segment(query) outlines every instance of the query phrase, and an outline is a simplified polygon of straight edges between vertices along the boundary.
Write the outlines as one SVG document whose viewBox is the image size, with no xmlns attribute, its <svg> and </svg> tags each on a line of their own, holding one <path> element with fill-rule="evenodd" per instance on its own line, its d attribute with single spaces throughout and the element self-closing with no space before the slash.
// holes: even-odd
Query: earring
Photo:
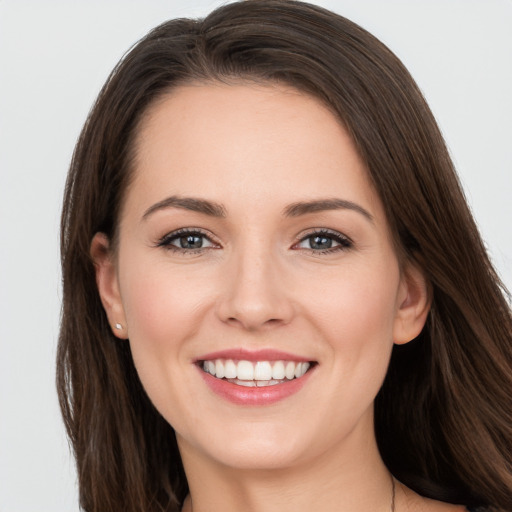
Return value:
<svg viewBox="0 0 512 512">
<path fill-rule="evenodd" d="M 115 326 L 116 329 L 121 330 L 122 330 L 123 327 L 122 326 L 120 323 L 116 323 Z"/>
</svg>

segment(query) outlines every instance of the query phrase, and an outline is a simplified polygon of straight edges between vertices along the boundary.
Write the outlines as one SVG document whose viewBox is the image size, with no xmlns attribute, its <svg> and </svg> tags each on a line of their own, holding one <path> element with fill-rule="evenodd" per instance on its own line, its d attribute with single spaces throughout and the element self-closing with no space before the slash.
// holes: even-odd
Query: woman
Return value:
<svg viewBox="0 0 512 512">
<path fill-rule="evenodd" d="M 487 257 L 435 121 L 411 77 L 393 54 L 372 36 L 344 18 L 308 4 L 276 0 L 257 0 L 226 5 L 202 20 L 173 20 L 154 29 L 121 61 L 105 85 L 79 139 L 68 178 L 62 224 L 64 303 L 58 361 L 58 383 L 64 417 L 77 457 L 81 502 L 84 510 L 248 510 L 459 511 L 467 507 L 506 511 L 512 507 L 511 315 L 501 285 Z"/>
</svg>

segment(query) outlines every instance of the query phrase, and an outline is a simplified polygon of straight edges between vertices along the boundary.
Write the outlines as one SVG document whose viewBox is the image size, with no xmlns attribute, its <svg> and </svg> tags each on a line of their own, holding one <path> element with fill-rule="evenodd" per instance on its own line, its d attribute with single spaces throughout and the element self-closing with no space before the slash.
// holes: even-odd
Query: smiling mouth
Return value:
<svg viewBox="0 0 512 512">
<path fill-rule="evenodd" d="M 305 375 L 315 363 L 311 362 L 302 362 L 281 360 L 277 361 L 256 361 L 225 359 L 216 359 L 210 360 L 198 361 L 198 365 L 204 372 L 209 374 L 218 379 L 242 386 L 249 387 L 264 387 L 278 385 L 292 380 L 299 379 Z"/>
</svg>

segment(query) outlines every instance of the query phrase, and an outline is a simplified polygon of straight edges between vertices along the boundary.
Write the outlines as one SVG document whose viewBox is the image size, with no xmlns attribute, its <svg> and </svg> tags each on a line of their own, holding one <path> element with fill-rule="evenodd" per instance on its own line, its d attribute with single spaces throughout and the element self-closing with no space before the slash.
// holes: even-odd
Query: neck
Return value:
<svg viewBox="0 0 512 512">
<path fill-rule="evenodd" d="M 393 491 L 393 480 L 380 457 L 374 438 L 361 449 L 361 443 L 346 443 L 342 450 L 322 454 L 315 459 L 288 467 L 260 470 L 226 467 L 191 450 L 184 440 L 180 440 L 180 446 L 191 493 L 183 509 L 184 512 L 237 512 L 241 510 L 249 512 L 282 512 L 287 509 L 302 512 L 317 510 L 325 512 L 337 512 L 341 509 L 348 512 L 388 512 L 392 511 Z"/>
</svg>

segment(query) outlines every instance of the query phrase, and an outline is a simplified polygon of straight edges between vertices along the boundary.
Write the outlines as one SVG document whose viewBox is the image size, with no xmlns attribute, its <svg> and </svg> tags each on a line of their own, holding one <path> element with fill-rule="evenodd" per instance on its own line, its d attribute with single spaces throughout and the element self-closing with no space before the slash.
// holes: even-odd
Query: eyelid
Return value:
<svg viewBox="0 0 512 512">
<path fill-rule="evenodd" d="M 354 245 L 353 241 L 346 235 L 338 231 L 327 228 L 312 228 L 298 235 L 291 249 L 302 250 L 317 254 L 321 254 L 349 249 L 353 247 Z M 335 240 L 340 245 L 323 250 L 310 249 L 297 247 L 298 244 L 315 235 L 329 237 Z"/>
<path fill-rule="evenodd" d="M 184 254 L 191 253 L 199 253 L 209 249 L 217 249 L 221 248 L 221 244 L 213 234 L 201 228 L 195 227 L 187 227 L 185 228 L 180 228 L 165 234 L 156 241 L 155 246 Z M 321 254 L 350 249 L 354 245 L 351 239 L 346 235 L 338 231 L 327 228 L 311 228 L 299 234 L 290 249 L 306 251 L 317 254 Z M 194 249 L 181 248 L 171 244 L 174 240 L 187 235 L 200 235 L 209 241 L 213 245 Z M 312 249 L 296 247 L 302 242 L 313 236 L 323 236 L 331 238 L 335 241 L 337 245 L 324 250 L 320 249 Z"/>
<path fill-rule="evenodd" d="M 198 253 L 208 249 L 215 249 L 220 248 L 220 243 L 213 234 L 201 228 L 193 227 L 187 227 L 185 228 L 180 228 L 165 234 L 156 241 L 155 246 L 185 254 L 188 253 Z M 187 249 L 174 246 L 171 242 L 185 235 L 200 235 L 209 241 L 213 245 L 208 247 L 203 247 L 195 249 Z"/>
</svg>

